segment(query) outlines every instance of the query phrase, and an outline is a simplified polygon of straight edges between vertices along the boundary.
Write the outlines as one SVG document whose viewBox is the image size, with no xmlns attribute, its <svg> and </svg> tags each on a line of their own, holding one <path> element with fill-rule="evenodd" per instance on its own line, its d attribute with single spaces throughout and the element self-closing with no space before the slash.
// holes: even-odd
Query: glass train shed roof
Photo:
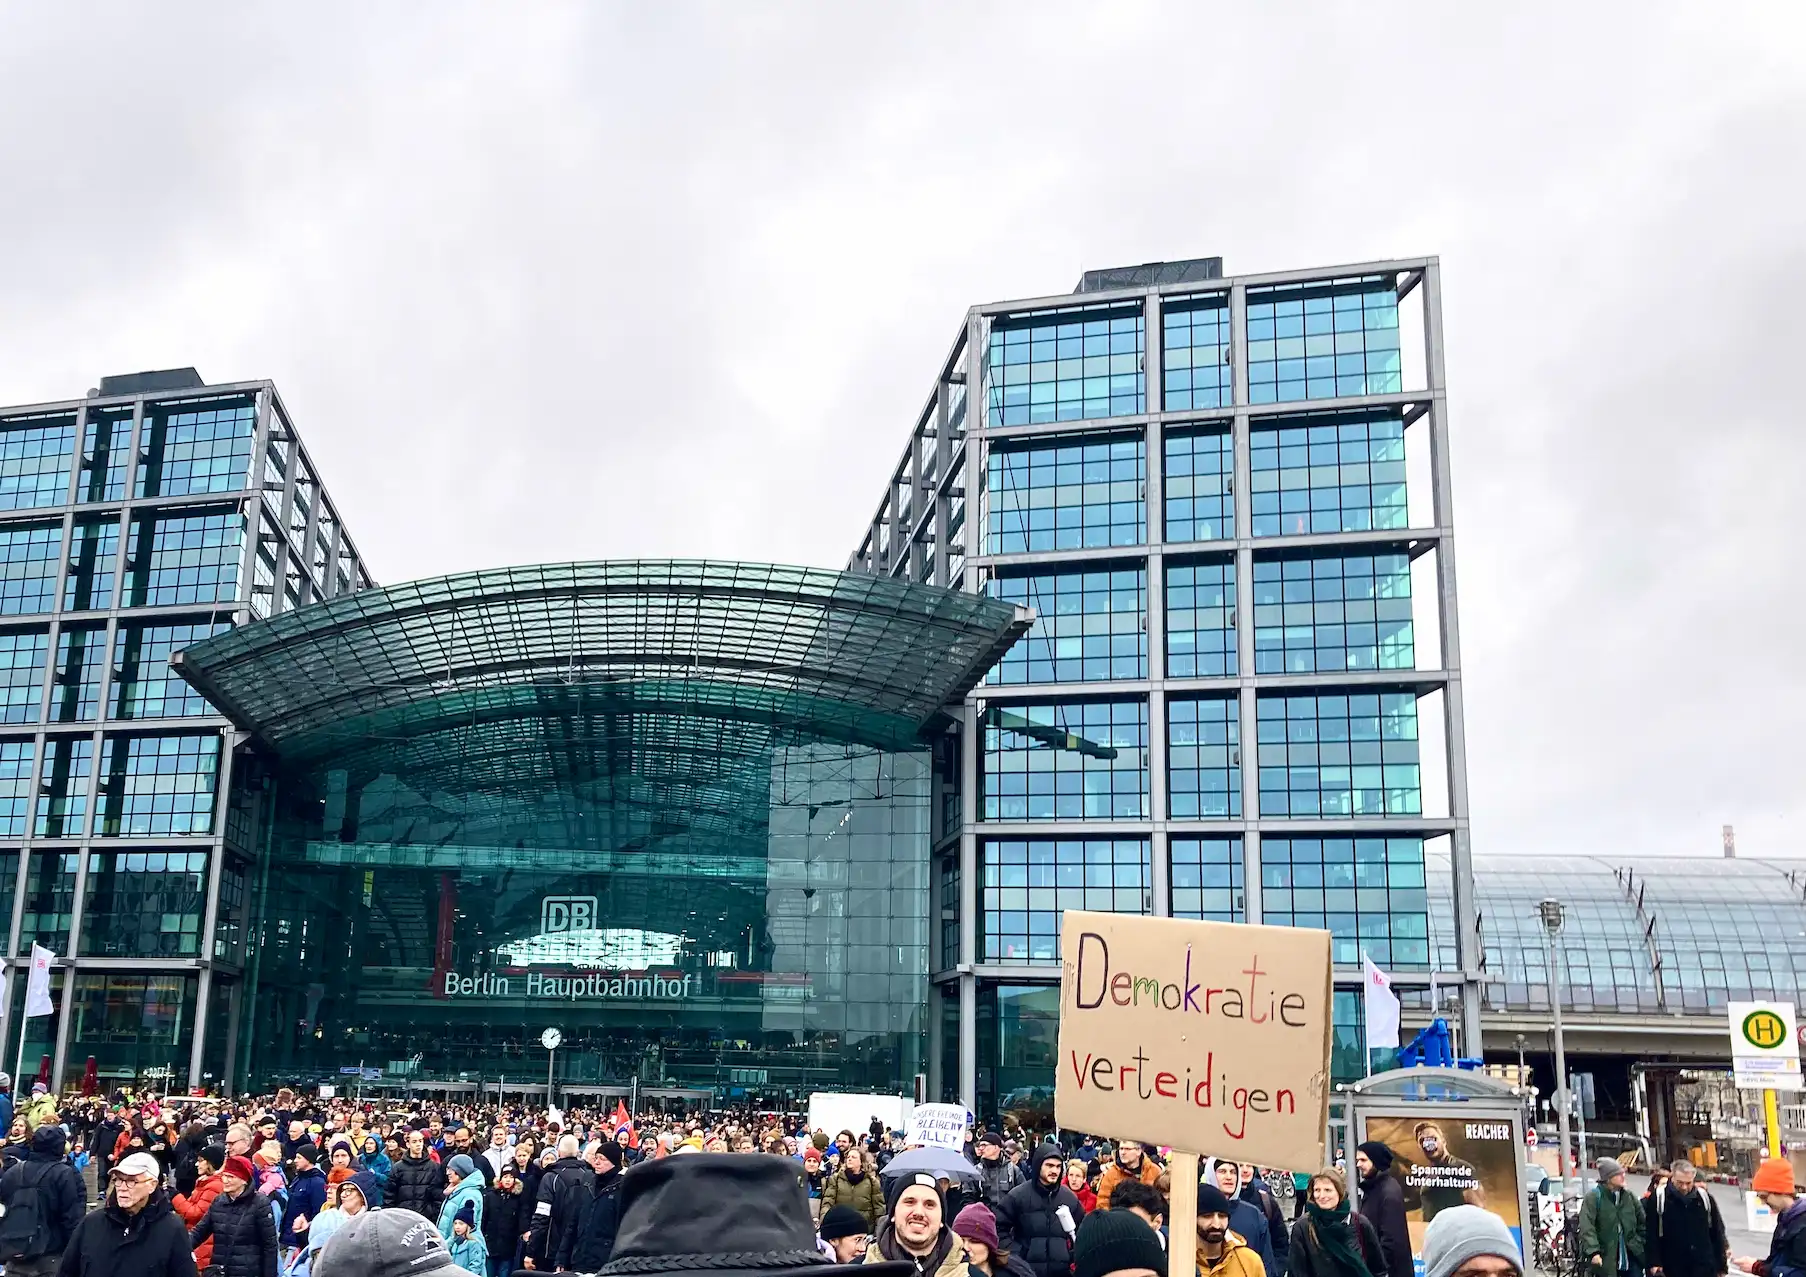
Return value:
<svg viewBox="0 0 1806 1277">
<path fill-rule="evenodd" d="M 470 573 L 373 589 L 294 610 L 194 645 L 174 656 L 174 667 L 228 716 L 288 762 L 404 773 L 428 785 L 480 791 L 604 781 L 653 787 L 645 801 L 688 802 L 723 784 L 738 790 L 736 765 L 766 756 L 771 746 L 817 739 L 884 748 L 910 747 L 943 706 L 963 696 L 1033 621 L 1033 612 L 981 596 L 850 572 L 732 562 L 622 561 L 541 565 Z"/>
</svg>

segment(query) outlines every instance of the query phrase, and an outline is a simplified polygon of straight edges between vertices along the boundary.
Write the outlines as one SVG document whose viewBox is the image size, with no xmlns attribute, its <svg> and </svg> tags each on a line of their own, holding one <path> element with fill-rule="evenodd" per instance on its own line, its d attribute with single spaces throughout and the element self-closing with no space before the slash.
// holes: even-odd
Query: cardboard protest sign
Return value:
<svg viewBox="0 0 1806 1277">
<path fill-rule="evenodd" d="M 969 1123 L 969 1112 L 963 1105 L 934 1103 L 915 1105 L 910 1114 L 907 1138 L 909 1144 L 963 1150 Z"/>
<path fill-rule="evenodd" d="M 1332 1024 L 1330 938 L 1327 931 L 1066 911 L 1062 931 L 1062 976 L 1055 1109 L 1061 1127 L 1290 1170 L 1311 1171 L 1323 1167 Z"/>
</svg>

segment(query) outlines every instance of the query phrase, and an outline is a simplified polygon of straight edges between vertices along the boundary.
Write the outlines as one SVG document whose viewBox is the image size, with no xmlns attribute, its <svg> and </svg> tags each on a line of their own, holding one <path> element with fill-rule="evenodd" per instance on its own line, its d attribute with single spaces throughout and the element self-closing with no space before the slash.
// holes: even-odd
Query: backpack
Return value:
<svg viewBox="0 0 1806 1277">
<path fill-rule="evenodd" d="M 46 1197 L 41 1183 L 56 1163 L 21 1163 L 0 1180 L 11 1180 L 12 1192 L 0 1221 L 0 1261 L 8 1262 L 19 1259 L 42 1257 L 57 1249 L 50 1227 Z"/>
</svg>

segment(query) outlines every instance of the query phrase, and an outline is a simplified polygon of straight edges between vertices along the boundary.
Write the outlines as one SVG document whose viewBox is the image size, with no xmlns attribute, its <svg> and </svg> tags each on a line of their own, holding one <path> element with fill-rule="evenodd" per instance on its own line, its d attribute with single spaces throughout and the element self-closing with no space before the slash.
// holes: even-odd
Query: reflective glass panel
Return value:
<svg viewBox="0 0 1806 1277">
<path fill-rule="evenodd" d="M 1043 839 L 985 840 L 981 845 L 983 888 L 980 938 L 981 962 L 1057 964 L 1062 911 L 1069 909 L 1141 914 L 1151 911 L 1151 871 L 1148 840 L 1147 839 Z"/>
<path fill-rule="evenodd" d="M 1403 550 L 1392 553 L 1344 555 L 1334 553 L 1255 560 L 1254 571 L 1256 673 L 1301 673 L 1412 668 L 1414 663 L 1410 558 Z"/>
<path fill-rule="evenodd" d="M 0 510 L 22 509 L 62 504 L 67 500 L 75 437 L 75 418 L 71 416 L 17 418 L 0 420 Z"/>
<path fill-rule="evenodd" d="M 97 835 L 107 837 L 187 834 L 208 834 L 212 831 L 215 789 L 221 741 L 216 733 L 145 736 L 111 736 L 106 739 L 102 755 Z"/>
<path fill-rule="evenodd" d="M 1139 303 L 1065 308 L 1000 317 L 994 320 L 984 374 L 989 392 L 989 423 L 993 426 L 1024 425 L 1135 414 L 1144 411 L 1144 315 Z"/>
<path fill-rule="evenodd" d="M 1146 678 L 1145 569 L 1113 569 L 1102 564 L 1095 570 L 999 574 L 988 582 L 987 594 L 1037 611 L 1035 626 L 1011 648 L 987 677 L 987 682 L 1008 684 Z"/>
<path fill-rule="evenodd" d="M 1324 417 L 1281 419 L 1296 423 L 1251 432 L 1252 535 L 1268 536 L 1365 531 L 1407 527 L 1409 518 L 1406 496 L 1406 459 L 1403 421 L 1396 413 L 1350 413 Z"/>
<path fill-rule="evenodd" d="M 1163 302 L 1163 386 L 1164 408 L 1170 411 L 1226 407 L 1233 402 L 1230 315 L 1227 294 L 1212 294 L 1189 297 L 1167 297 Z"/>
<path fill-rule="evenodd" d="M 1350 694 L 1308 695 L 1262 695 L 1258 699 L 1260 813 L 1263 817 L 1372 816 L 1420 815 L 1421 786 L 1416 698 L 1411 692 L 1374 692 Z"/>
<path fill-rule="evenodd" d="M 1168 700 L 1168 765 L 1169 815 L 1176 820 L 1238 819 L 1241 815 L 1241 779 L 1238 701 L 1230 697 L 1197 698 L 1175 697 Z"/>
<path fill-rule="evenodd" d="M 994 705 L 985 712 L 981 820 L 1001 821 L 1144 819 L 1148 816 L 1147 735 L 1147 702 L 1137 700 Z"/>
<path fill-rule="evenodd" d="M 1235 630 L 1235 571 L 1233 561 L 1169 562 L 1166 572 L 1166 617 L 1167 677 L 1180 678 L 1232 676 L 1237 673 Z"/>
<path fill-rule="evenodd" d="M 1233 496 L 1234 454 L 1232 435 L 1226 427 L 1221 429 L 1169 431 L 1164 435 L 1165 465 L 1164 477 L 1165 539 L 1170 542 L 1228 539 L 1234 535 L 1234 500 Z"/>
<path fill-rule="evenodd" d="M 1227 922 L 1245 922 L 1243 842 L 1240 837 L 1208 837 L 1174 836 L 1169 840 L 1171 901 L 1172 917 Z"/>
<path fill-rule="evenodd" d="M 1396 392 L 1402 388 L 1396 287 L 1391 277 L 1373 276 L 1247 290 L 1249 402 L 1258 404 L 1328 397 L 1369 395 Z"/>
<path fill-rule="evenodd" d="M 988 547 L 991 554 L 1139 545 L 1145 540 L 1145 447 L 1139 436 L 1110 436 L 1092 441 L 991 448 L 988 461 Z"/>
</svg>

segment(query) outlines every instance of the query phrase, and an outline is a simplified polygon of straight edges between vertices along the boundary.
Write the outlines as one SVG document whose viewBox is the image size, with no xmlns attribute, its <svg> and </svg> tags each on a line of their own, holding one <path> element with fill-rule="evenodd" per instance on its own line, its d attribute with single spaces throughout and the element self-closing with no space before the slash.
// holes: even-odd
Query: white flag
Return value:
<svg viewBox="0 0 1806 1277">
<path fill-rule="evenodd" d="M 1381 970 L 1363 952 L 1362 959 L 1364 971 L 1366 1040 L 1368 1048 L 1395 1048 L 1399 1046 L 1400 1024 L 1400 1002 L 1392 990 L 1392 979 Z"/>
<path fill-rule="evenodd" d="M 27 1018 L 52 1014 L 54 1009 L 50 994 L 50 968 L 55 956 L 53 952 L 34 943 L 31 951 L 30 968 L 26 993 L 24 1014 Z"/>
</svg>

